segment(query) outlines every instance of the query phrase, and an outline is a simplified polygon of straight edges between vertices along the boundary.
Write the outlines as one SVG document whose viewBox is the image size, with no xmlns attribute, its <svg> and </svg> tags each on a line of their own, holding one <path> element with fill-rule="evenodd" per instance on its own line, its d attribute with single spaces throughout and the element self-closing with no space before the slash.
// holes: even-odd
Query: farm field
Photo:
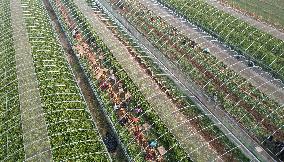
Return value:
<svg viewBox="0 0 284 162">
<path fill-rule="evenodd" d="M 240 20 L 234 17 L 207 4 L 206 2 L 197 0 L 186 1 L 182 0 L 163 0 L 159 1 L 166 4 L 174 8 L 178 12 L 183 15 L 189 20 L 197 25 L 202 27 L 206 32 L 208 32 L 221 41 L 225 43 L 238 52 L 248 57 L 258 63 L 261 67 L 266 69 L 274 74 L 276 78 L 283 80 L 284 73 L 283 62 L 283 55 L 284 46 L 283 41 L 279 40 L 264 32 L 251 26 L 247 23 Z"/>
<path fill-rule="evenodd" d="M 35 0 L 22 1 L 18 7 L 22 7 L 23 13 L 22 19 L 25 23 L 26 28 L 29 42 L 31 45 L 30 53 L 33 58 L 33 64 L 39 86 L 40 98 L 44 113 L 40 113 L 36 106 L 34 110 L 26 110 L 19 115 L 14 113 L 19 111 L 18 109 L 9 105 L 8 99 L 16 99 L 18 96 L 10 97 L 1 97 L 6 100 L 6 105 L 6 114 L 11 109 L 13 113 L 5 115 L 3 112 L 1 115 L 6 118 L 5 122 L 11 122 L 23 115 L 30 113 L 31 117 L 27 117 L 27 120 L 33 124 L 40 124 L 41 120 L 38 116 L 43 116 L 45 121 L 42 121 L 47 124 L 48 137 L 52 151 L 51 156 L 54 161 L 75 159 L 96 160 L 105 160 L 109 159 L 108 155 L 104 146 L 103 142 L 96 129 L 94 123 L 90 121 L 90 115 L 86 109 L 86 105 L 82 96 L 74 80 L 73 75 L 70 69 L 61 47 L 56 38 L 48 18 L 42 2 Z M 23 135 L 20 130 L 16 130 L 16 128 L 26 128 L 16 125 L 8 129 L 3 129 L 4 133 L 10 133 L 5 136 L 1 136 L 6 138 L 3 145 L 5 151 L 1 152 L 1 159 L 11 161 L 50 160 L 51 158 L 47 156 L 42 156 L 46 152 L 50 151 L 47 146 L 41 150 L 40 146 L 44 146 L 48 143 L 44 143 L 45 139 L 38 139 L 42 133 L 42 126 L 32 129 L 33 134 L 29 134 L 25 133 L 24 139 L 28 137 L 25 142 L 29 142 L 24 152 L 22 148 L 23 143 L 21 138 Z M 11 90 L 6 92 L 6 95 L 16 91 Z M 35 117 L 32 116 L 34 112 L 38 112 Z M 12 46 L 3 46 L 8 49 Z M 26 100 L 27 103 L 32 103 L 30 100 Z M 4 122 L 0 125 L 7 126 Z M 9 137 L 13 138 L 8 142 Z M 37 145 L 30 145 L 37 142 Z M 28 146 L 33 146 L 29 150 Z M 14 106 L 19 105 L 15 102 Z M 9 82 L 3 82 L 8 85 Z M 30 84 L 28 82 L 21 84 Z"/>
<path fill-rule="evenodd" d="M 278 28 L 283 31 L 284 27 L 284 19 L 282 15 L 284 14 L 283 7 L 284 9 L 284 2 L 280 0 L 270 0 L 266 1 L 258 0 L 220 0 L 220 2 L 224 3 L 236 9 L 244 12 L 256 18 L 259 18 L 260 20 L 268 22 L 274 25 Z"/>
<path fill-rule="evenodd" d="M 212 4 L 197 0 L 45 0 L 0 0 L 0 114 L 0 161 L 48 161 L 155 162 L 203 162 L 212 161 L 221 162 L 230 161 L 239 162 L 284 161 L 284 90 L 283 78 L 284 67 L 283 63 L 284 41 L 274 33 L 266 32 L 268 28 L 262 29 L 247 20 L 237 18 Z"/>
<path fill-rule="evenodd" d="M 207 57 L 207 55 L 201 54 L 199 59 L 196 54 L 193 58 L 189 58 L 190 62 L 196 67 L 191 70 L 189 64 L 182 66 L 182 65 L 186 59 L 183 58 L 184 54 L 180 54 L 181 58 L 175 58 L 176 56 L 170 54 L 176 54 L 180 52 L 178 51 L 184 50 L 182 46 L 179 48 L 176 47 L 180 42 L 180 44 L 184 41 L 176 41 L 183 38 L 182 36 L 178 37 L 179 33 L 175 33 L 175 30 L 169 26 L 168 27 L 161 17 L 155 17 L 152 12 L 151 12 L 145 8 L 145 11 L 143 11 L 144 8 L 142 4 L 128 1 L 131 3 L 126 3 L 123 5 L 123 9 L 122 13 L 126 13 L 126 17 L 129 16 L 129 21 L 137 26 L 139 31 L 139 25 L 141 26 L 140 31 L 145 34 L 150 41 L 152 38 L 152 43 L 156 45 L 161 51 L 165 51 L 166 55 L 168 53 L 169 60 L 177 60 L 174 62 L 181 62 L 176 66 L 180 66 L 182 70 L 183 69 L 189 69 L 185 71 L 190 71 L 189 75 L 193 78 L 197 77 L 198 75 L 197 71 L 202 70 L 200 64 L 194 62 L 193 59 L 197 59 L 201 61 L 203 57 Z M 236 102 L 229 106 L 227 100 L 223 103 L 224 109 L 230 114 L 236 117 L 242 117 L 236 120 L 240 122 L 244 122 L 244 126 L 251 131 L 253 131 L 252 135 L 260 139 L 267 135 L 264 135 L 265 129 L 268 128 L 264 122 L 264 128 L 262 128 L 256 121 L 254 125 L 254 120 L 261 120 L 256 118 L 261 114 L 257 115 L 254 113 L 260 113 L 262 112 L 254 108 L 250 109 L 246 108 L 245 100 L 243 103 L 238 100 L 237 103 L 234 98 L 231 102 Z M 161 30 L 168 31 L 172 31 L 172 35 L 169 40 L 165 34 L 162 34 Z M 201 85 L 204 88 L 210 84 L 208 81 L 204 81 L 204 86 L 200 81 L 201 78 L 199 76 L 197 84 Z M 218 85 L 216 78 L 212 80 L 211 94 L 214 86 Z M 275 130 L 282 127 L 281 126 L 282 121 L 276 126 L 274 132 L 271 128 L 271 133 L 276 133 Z M 207 71 L 203 71 L 203 77 L 210 77 L 211 74 Z M 170 39 L 177 37 L 177 39 L 173 40 L 172 41 L 174 45 L 173 46 L 167 45 L 172 43 Z M 281 105 L 274 107 L 282 112 Z M 249 112 L 245 113 L 246 112 L 239 108 L 243 106 Z M 229 97 L 228 93 L 229 91 L 225 89 L 226 98 Z M 280 133 L 278 137 L 284 136 L 280 132 L 282 131 L 280 128 L 279 133 Z M 254 129 L 249 128 L 250 126 L 254 126 Z M 237 105 L 238 108 L 231 108 Z M 281 114 L 278 119 L 282 119 Z M 229 83 L 229 87 L 233 85 Z M 175 48 L 166 48 L 168 47 L 173 47 Z M 139 21 L 139 15 L 141 19 Z M 194 41 L 192 44 L 194 47 Z M 172 51 L 176 48 L 176 51 Z M 179 53 L 185 53 L 184 51 Z M 148 14 L 150 16 L 147 18 Z M 194 50 L 190 52 L 197 51 Z M 206 91 L 209 93 L 211 91 Z M 263 106 L 265 104 L 260 104 Z M 264 120 L 261 119 L 263 123 Z M 224 84 L 221 85 L 224 87 Z M 206 60 L 208 61 L 208 57 Z M 212 69 L 212 65 L 210 68 Z M 170 34 L 169 32 L 166 33 Z M 240 115 L 245 114 L 247 115 Z M 251 114 L 252 116 L 248 115 Z M 140 10 L 137 9 L 140 8 Z"/>
</svg>

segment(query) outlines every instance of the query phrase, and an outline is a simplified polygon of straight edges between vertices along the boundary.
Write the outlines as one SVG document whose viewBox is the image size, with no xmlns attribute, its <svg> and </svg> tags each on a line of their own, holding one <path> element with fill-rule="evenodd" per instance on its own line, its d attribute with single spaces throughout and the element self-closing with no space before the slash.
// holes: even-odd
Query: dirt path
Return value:
<svg viewBox="0 0 284 162">
<path fill-rule="evenodd" d="M 132 57 L 126 48 L 98 18 L 93 14 L 93 10 L 85 3 L 80 2 L 79 0 L 75 0 L 76 4 L 83 13 L 88 19 L 91 24 L 96 30 L 97 33 L 102 39 L 131 78 L 138 86 L 154 110 L 158 113 L 161 118 L 169 128 L 172 128 L 172 132 L 176 137 L 182 144 L 182 145 L 189 154 L 191 158 L 197 161 L 209 161 L 213 159 L 218 159 L 218 155 L 209 147 L 207 142 L 198 134 L 195 134 L 196 130 L 187 122 L 186 117 L 179 113 L 172 115 L 172 112 L 176 111 L 177 107 L 167 98 L 166 94 L 163 93 L 152 79 L 148 77 L 146 73 Z M 206 156 L 202 153 L 207 152 Z"/>
<path fill-rule="evenodd" d="M 280 105 L 284 105 L 284 87 L 280 87 L 276 85 L 266 78 L 260 75 L 246 65 L 242 63 L 233 57 L 225 51 L 219 46 L 204 38 L 202 34 L 191 28 L 183 22 L 171 14 L 165 9 L 155 3 L 155 1 L 147 0 L 138 0 L 139 2 L 152 11 L 157 15 L 162 15 L 161 17 L 169 24 L 177 28 L 184 35 L 198 43 L 201 48 L 208 48 L 215 57 L 221 61 L 226 65 L 232 70 L 244 78 L 249 82 L 255 87 L 272 99 L 279 103 Z"/>
<path fill-rule="evenodd" d="M 235 17 L 240 19 L 240 20 L 244 21 L 249 24 L 260 30 L 270 34 L 275 37 L 283 41 L 284 41 L 284 33 L 280 31 L 274 27 L 270 26 L 267 24 L 263 22 L 261 22 L 249 16 L 237 11 L 232 8 L 227 7 L 229 6 L 223 5 L 216 0 L 205 0 L 208 4 L 215 7 L 220 10 L 225 12 Z"/>
<path fill-rule="evenodd" d="M 51 149 L 47 131 L 47 125 L 46 125 L 41 104 L 39 89 L 34 67 L 33 60 L 31 52 L 31 47 L 29 43 L 23 17 L 23 12 L 21 6 L 21 1 L 16 0 L 12 0 L 11 4 L 11 14 L 14 40 L 16 56 L 16 66 L 18 81 L 19 94 L 21 115 L 22 128 L 23 132 L 23 138 L 25 154 L 25 161 L 51 161 Z"/>
</svg>

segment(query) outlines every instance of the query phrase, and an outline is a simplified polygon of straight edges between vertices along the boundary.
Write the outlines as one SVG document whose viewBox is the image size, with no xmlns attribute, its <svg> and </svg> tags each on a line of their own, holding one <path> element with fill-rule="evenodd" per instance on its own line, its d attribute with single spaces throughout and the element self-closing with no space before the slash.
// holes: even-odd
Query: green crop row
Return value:
<svg viewBox="0 0 284 162">
<path fill-rule="evenodd" d="M 16 70 L 15 51 L 13 43 L 12 27 L 11 20 L 10 1 L 8 0 L 2 0 L 0 3 L 0 161 L 23 161 L 24 157 L 24 147 L 23 142 L 21 122 L 20 109 L 19 97 L 17 75 Z"/>
<path fill-rule="evenodd" d="M 69 161 L 110 161 L 109 156 L 93 121 L 84 99 L 76 83 L 73 73 L 68 64 L 62 48 L 56 36 L 55 31 L 51 25 L 51 21 L 45 9 L 42 1 L 38 0 L 21 0 L 24 13 L 25 24 L 28 32 L 29 41 L 32 47 L 32 54 L 40 91 L 41 100 L 44 111 L 44 115 L 48 128 L 48 133 L 50 140 L 52 151 L 52 156 L 54 161 L 60 161 L 64 160 Z"/>
</svg>

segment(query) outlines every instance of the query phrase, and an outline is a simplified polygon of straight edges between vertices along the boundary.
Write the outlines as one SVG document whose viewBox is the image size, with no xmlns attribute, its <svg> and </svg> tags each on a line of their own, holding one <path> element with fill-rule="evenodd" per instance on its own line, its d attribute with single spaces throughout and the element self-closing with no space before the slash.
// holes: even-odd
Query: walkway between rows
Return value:
<svg viewBox="0 0 284 162">
<path fill-rule="evenodd" d="M 272 82 L 266 78 L 260 75 L 252 69 L 246 65 L 239 61 L 228 53 L 228 51 L 224 51 L 221 47 L 204 38 L 202 34 L 190 27 L 190 26 L 173 15 L 169 13 L 169 11 L 159 5 L 157 5 L 156 1 L 148 0 L 136 0 L 139 2 L 150 10 L 157 15 L 162 15 L 161 17 L 169 24 L 176 28 L 184 35 L 198 43 L 201 48 L 208 48 L 213 56 L 214 56 L 232 70 L 244 78 L 246 78 L 248 82 L 250 82 L 253 86 L 258 88 L 262 92 L 272 99 L 279 103 L 279 105 L 284 105 L 284 87 L 279 87 Z"/>
<path fill-rule="evenodd" d="M 280 39 L 280 40 L 284 41 L 284 33 L 280 31 L 274 27 L 270 26 L 267 24 L 263 22 L 257 20 L 249 16 L 237 11 L 236 10 L 225 5 L 223 5 L 216 0 L 205 0 L 209 5 L 213 6 L 219 10 L 224 11 L 224 12 L 229 14 L 243 21 L 244 21 L 254 27 L 262 31 L 270 34 L 276 38 Z"/>
<path fill-rule="evenodd" d="M 176 111 L 177 107 L 167 97 L 159 88 L 156 84 L 146 73 L 132 57 L 125 47 L 113 34 L 99 19 L 94 13 L 92 9 L 86 3 L 79 0 L 75 0 L 75 4 L 78 6 L 81 11 L 87 18 L 96 31 L 98 35 L 105 43 L 120 64 L 134 82 L 139 88 L 148 101 L 155 112 L 158 113 L 162 120 L 175 136 L 185 150 L 190 156 L 193 160 L 198 161 L 209 161 L 216 158 L 220 160 L 215 152 L 201 136 L 196 131 L 190 124 L 187 120 L 185 116 L 179 112 L 172 116 L 172 112 Z"/>
<path fill-rule="evenodd" d="M 32 54 L 31 49 L 28 38 L 23 16 L 23 10 L 21 6 L 21 1 L 17 0 L 11 0 L 11 13 L 13 32 L 13 37 L 15 46 L 16 60 L 16 66 L 18 81 L 19 93 L 21 116 L 22 127 L 23 133 L 23 138 L 25 154 L 25 161 L 51 161 L 51 151 L 50 142 L 48 137 L 47 126 L 45 122 L 43 110 L 40 98 L 40 94 L 34 67 Z"/>
</svg>

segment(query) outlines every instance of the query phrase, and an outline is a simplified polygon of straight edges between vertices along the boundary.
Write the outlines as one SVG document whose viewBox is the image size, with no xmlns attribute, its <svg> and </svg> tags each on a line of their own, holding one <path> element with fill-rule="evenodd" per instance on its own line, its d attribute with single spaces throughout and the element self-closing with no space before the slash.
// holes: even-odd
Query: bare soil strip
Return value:
<svg viewBox="0 0 284 162">
<path fill-rule="evenodd" d="M 91 24 L 96 30 L 97 34 L 101 37 L 121 65 L 131 78 L 136 84 L 147 99 L 147 100 L 153 108 L 159 115 L 168 127 L 172 129 L 172 132 L 181 143 L 185 150 L 189 153 L 191 158 L 197 161 L 209 161 L 216 158 L 219 160 L 217 155 L 215 151 L 209 146 L 207 141 L 205 141 L 201 135 L 196 133 L 196 131 L 189 122 L 186 122 L 187 120 L 185 116 L 180 113 L 176 113 L 173 117 L 172 112 L 177 111 L 177 107 L 167 98 L 166 94 L 162 92 L 159 88 L 157 84 L 153 81 L 139 65 L 131 56 L 127 49 L 112 33 L 96 16 L 91 8 L 85 2 L 83 3 L 78 0 L 75 0 L 76 5 L 78 6 L 81 11 L 88 19 Z M 191 152 L 196 149 L 199 151 Z M 202 154 L 206 151 L 206 155 Z"/>
<path fill-rule="evenodd" d="M 43 111 L 41 103 L 37 80 L 31 52 L 31 47 L 27 35 L 27 31 L 25 27 L 23 16 L 23 11 L 21 7 L 21 1 L 16 0 L 12 0 L 11 4 L 11 14 L 14 40 L 16 56 L 16 65 L 18 81 L 19 94 L 20 102 L 21 118 L 23 134 L 23 138 L 25 154 L 25 161 L 51 161 L 51 151 L 50 142 L 48 136 L 46 123 L 44 117 Z"/>
</svg>

